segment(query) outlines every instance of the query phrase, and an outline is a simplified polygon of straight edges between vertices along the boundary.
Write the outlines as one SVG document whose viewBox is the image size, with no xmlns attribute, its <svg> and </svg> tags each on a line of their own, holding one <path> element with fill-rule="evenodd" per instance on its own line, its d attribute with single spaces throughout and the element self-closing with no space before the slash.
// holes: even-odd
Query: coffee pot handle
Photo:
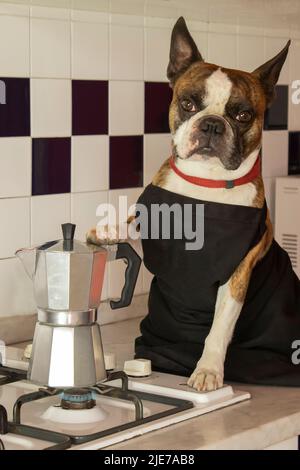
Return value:
<svg viewBox="0 0 300 470">
<path fill-rule="evenodd" d="M 125 242 L 123 242 L 118 244 L 117 251 L 114 259 L 123 259 L 127 261 L 127 265 L 125 275 L 125 283 L 122 291 L 120 300 L 116 301 L 110 301 L 110 308 L 115 309 L 125 307 L 131 303 L 139 271 L 141 263 L 141 258 L 132 247 L 131 245 Z"/>
</svg>

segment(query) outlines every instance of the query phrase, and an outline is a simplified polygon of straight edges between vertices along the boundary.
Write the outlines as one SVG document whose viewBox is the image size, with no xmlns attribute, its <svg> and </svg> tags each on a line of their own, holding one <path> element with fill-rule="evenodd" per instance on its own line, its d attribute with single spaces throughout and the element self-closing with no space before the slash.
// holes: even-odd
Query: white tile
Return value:
<svg viewBox="0 0 300 470">
<path fill-rule="evenodd" d="M 148 15 L 150 16 L 145 16 L 144 21 L 144 23 L 145 27 L 154 28 L 164 28 L 168 29 L 171 33 L 172 29 L 176 22 L 177 18 L 178 17 L 170 17 L 156 16 L 152 16 Z M 188 27 L 189 27 L 191 23 L 193 26 L 193 22 L 188 22 Z"/>
<path fill-rule="evenodd" d="M 107 191 L 98 191 L 100 192 L 79 193 L 71 194 L 71 215 L 72 223 L 76 224 L 76 238 L 80 240 L 85 241 L 87 231 L 93 227 L 95 227 L 99 219 L 96 215 L 97 208 L 100 204 L 107 203 Z"/>
<path fill-rule="evenodd" d="M 20 4 L 5 2 L 1 2 L 0 5 L 0 14 L 7 15 L 28 16 L 29 16 L 30 10 L 30 9 L 29 5 L 23 4 L 25 5 Z M 25 2 L 23 3 L 27 3 L 29 2 Z"/>
<path fill-rule="evenodd" d="M 208 54 L 208 36 L 207 32 L 203 31 L 191 31 L 192 36 L 204 60 L 207 60 Z"/>
<path fill-rule="evenodd" d="M 238 54 L 237 65 L 238 69 L 247 71 L 251 72 L 264 63 L 264 41 L 263 37 L 259 36 L 255 36 L 239 35 L 238 38 Z"/>
<path fill-rule="evenodd" d="M 136 135 L 143 134 L 144 128 L 144 82 L 140 81 L 109 81 L 109 135 Z"/>
<path fill-rule="evenodd" d="M 236 0 L 233 5 L 230 1 L 222 2 L 217 1 L 216 4 L 209 7 L 209 26 L 212 31 L 219 32 L 234 32 L 237 27 L 238 23 L 238 10 L 236 6 Z M 210 2 L 210 4 L 214 2 Z"/>
<path fill-rule="evenodd" d="M 72 192 L 94 191 L 105 190 L 109 187 L 109 136 L 72 136 Z"/>
<path fill-rule="evenodd" d="M 110 3 L 110 9 L 111 13 L 116 14 L 137 15 L 143 15 L 144 13 L 144 2 L 140 0 L 111 0 Z"/>
<path fill-rule="evenodd" d="M 79 79 L 108 79 L 108 24 L 104 24 L 83 22 L 72 22 L 72 78 Z"/>
<path fill-rule="evenodd" d="M 201 2 L 197 1 L 197 5 L 195 9 L 195 4 L 191 6 L 190 2 L 180 2 L 180 7 L 178 12 L 178 16 L 183 16 L 187 21 L 188 19 L 188 26 L 192 23 L 198 21 L 202 23 L 205 23 L 208 28 L 210 19 L 209 16 L 209 10 L 208 3 L 206 2 Z"/>
<path fill-rule="evenodd" d="M 71 39 L 70 22 L 58 20 L 38 19 L 34 17 L 31 21 L 31 73 L 33 77 L 64 78 L 70 77 L 70 45 Z"/>
<path fill-rule="evenodd" d="M 300 38 L 300 29 L 296 29 L 295 27 L 295 29 L 291 28 L 290 31 L 290 37 L 294 40 L 299 40 Z"/>
<path fill-rule="evenodd" d="M 117 80 L 143 80 L 143 28 L 141 27 L 116 25 L 112 24 L 110 27 L 110 78 Z"/>
<path fill-rule="evenodd" d="M 290 29 L 285 27 L 279 27 L 274 25 L 272 28 L 272 25 L 269 29 L 267 26 L 264 30 L 264 36 L 266 37 L 285 38 L 289 37 L 290 35 Z M 285 26 L 282 22 L 282 25 L 280 26 Z"/>
<path fill-rule="evenodd" d="M 170 156 L 171 152 L 171 136 L 168 134 L 149 134 L 144 136 L 144 186 L 150 183 L 164 161 Z"/>
<path fill-rule="evenodd" d="M 171 32 L 171 28 L 156 28 L 146 27 L 145 32 L 145 80 L 150 81 L 161 81 L 165 82 L 168 81 L 166 74 L 169 58 Z"/>
<path fill-rule="evenodd" d="M 209 31 L 213 33 L 218 33 L 233 34 L 237 33 L 237 24 L 228 23 L 214 22 L 210 22 L 208 26 Z"/>
<path fill-rule="evenodd" d="M 30 60 L 29 45 L 30 40 L 29 37 L 29 18 L 26 17 L 0 16 L 0 76 L 17 77 L 25 77 L 29 76 L 29 64 Z"/>
<path fill-rule="evenodd" d="M 0 308 L 0 317 L 19 315 L 34 313 L 36 310 L 36 306 L 34 298 L 32 281 L 27 274 L 20 260 L 16 258 L 11 258 L 13 259 L 0 260 L 0 281 L 1 285 Z M 18 328 L 22 328 L 21 324 Z"/>
<path fill-rule="evenodd" d="M 110 20 L 111 24 L 125 25 L 130 26 L 139 26 L 143 27 L 144 25 L 144 16 L 136 14 L 129 14 L 129 12 L 124 13 L 126 14 L 120 13 L 122 14 L 115 13 L 110 15 Z"/>
<path fill-rule="evenodd" d="M 222 34 L 210 32 L 208 35 L 208 62 L 225 67 L 230 68 L 236 68 L 237 64 L 237 36 L 228 34 Z"/>
<path fill-rule="evenodd" d="M 0 219 L 1 223 L 0 240 L 0 258 L 5 258 L 12 257 L 17 249 L 24 247 L 29 246 L 30 242 L 30 203 L 29 198 L 14 198 L 10 199 L 0 199 Z"/>
<path fill-rule="evenodd" d="M 71 135 L 71 80 L 31 79 L 31 133 L 33 137 L 58 137 Z"/>
<path fill-rule="evenodd" d="M 289 68 L 290 82 L 291 82 L 295 80 L 300 80 L 300 63 L 299 59 L 300 55 L 300 40 L 292 40 L 289 50 Z"/>
<path fill-rule="evenodd" d="M 163 19 L 172 17 L 173 23 L 174 24 L 177 18 L 182 14 L 180 9 L 176 6 L 175 6 L 173 2 L 161 1 L 146 1 L 145 6 L 145 13 L 146 17 L 163 18 Z M 188 2 L 181 2 L 180 3 L 183 8 Z M 199 2 L 198 3 L 199 6 Z"/>
<path fill-rule="evenodd" d="M 257 36 L 263 37 L 264 35 L 264 29 L 261 27 L 256 25 L 256 26 L 251 25 L 239 24 L 237 30 L 238 35 L 243 35 L 254 36 L 258 37 Z"/>
<path fill-rule="evenodd" d="M 265 51 L 265 56 L 264 60 L 265 62 L 271 59 L 281 51 L 286 44 L 289 38 L 285 38 L 265 37 L 265 46 L 264 53 Z M 289 84 L 289 55 L 288 55 L 279 77 L 278 84 Z"/>
<path fill-rule="evenodd" d="M 300 41 L 295 40 L 292 41 L 289 53 L 289 73 L 290 78 L 289 109 L 289 115 L 288 126 L 289 130 L 300 130 L 300 103 L 297 104 L 293 102 L 291 98 L 294 93 L 296 99 L 297 97 L 297 102 L 299 102 L 300 96 L 299 88 L 299 84 L 297 85 L 297 89 L 292 87 L 293 82 L 300 80 L 300 63 L 299 59 L 300 55 Z"/>
<path fill-rule="evenodd" d="M 104 10 L 106 9 L 104 7 L 103 11 L 92 11 L 80 9 L 73 9 L 71 12 L 71 20 L 74 21 L 79 21 L 93 23 L 103 23 L 107 24 L 109 20 L 109 12 Z M 88 5 L 88 3 L 90 3 L 85 1 L 85 5 L 84 6 Z M 80 5 L 81 9 L 84 5 Z M 99 3 L 99 0 L 94 0 Z M 104 1 L 108 1 L 110 0 L 106 0 Z"/>
<path fill-rule="evenodd" d="M 109 12 L 110 0 L 83 0 L 85 1 L 79 0 L 72 0 L 72 6 L 74 9 L 81 10 L 89 10 L 90 15 L 94 14 L 98 15 L 98 12 Z"/>
<path fill-rule="evenodd" d="M 201 21 L 191 20 L 190 19 L 187 23 L 189 30 L 193 36 L 194 34 L 194 32 L 207 32 L 209 28 L 209 23 Z"/>
<path fill-rule="evenodd" d="M 60 194 L 58 195 L 37 196 L 31 197 L 31 245 L 38 245 L 50 241 L 62 238 L 61 224 L 70 222 L 70 194 Z"/>
<path fill-rule="evenodd" d="M 265 196 L 268 208 L 269 208 L 271 221 L 274 226 L 275 220 L 275 178 L 264 177 Z"/>
<path fill-rule="evenodd" d="M 130 213 L 128 212 L 131 206 L 133 206 L 137 201 L 139 197 L 143 190 L 143 188 L 130 188 L 128 189 L 123 189 L 111 190 L 109 191 L 108 200 L 110 204 L 112 204 L 115 210 L 117 219 L 117 223 L 125 223 Z M 126 197 L 125 204 L 127 210 L 126 213 L 123 213 L 122 206 L 123 202 L 122 202 L 121 198 Z"/>
<path fill-rule="evenodd" d="M 0 198 L 11 197 L 27 196 L 31 195 L 31 139 L 27 137 L 21 137 L 17 138 L 0 138 Z"/>
<path fill-rule="evenodd" d="M 288 173 L 288 131 L 263 131 L 262 152 L 262 173 L 264 177 L 286 176 Z"/>
<path fill-rule="evenodd" d="M 50 7 L 37 5 L 32 5 L 30 11 L 31 17 L 39 18 L 56 19 L 69 19 L 70 17 L 70 9 L 68 8 L 63 8 L 64 6 L 69 6 L 66 1 L 66 5 L 64 5 L 62 1 L 60 0 L 59 1 L 59 8 L 55 8 L 55 6 L 54 5 Z"/>
</svg>

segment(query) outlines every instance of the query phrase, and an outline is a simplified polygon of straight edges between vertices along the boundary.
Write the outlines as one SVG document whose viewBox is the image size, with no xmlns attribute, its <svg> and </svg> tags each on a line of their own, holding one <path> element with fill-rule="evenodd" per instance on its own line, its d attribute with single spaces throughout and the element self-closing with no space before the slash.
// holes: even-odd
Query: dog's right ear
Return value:
<svg viewBox="0 0 300 470">
<path fill-rule="evenodd" d="M 194 62 L 199 61 L 204 61 L 192 37 L 189 32 L 183 17 L 180 17 L 177 21 L 172 31 L 170 51 L 170 59 L 167 71 L 167 76 L 170 81 L 171 86 L 173 86 L 177 78 Z"/>
</svg>

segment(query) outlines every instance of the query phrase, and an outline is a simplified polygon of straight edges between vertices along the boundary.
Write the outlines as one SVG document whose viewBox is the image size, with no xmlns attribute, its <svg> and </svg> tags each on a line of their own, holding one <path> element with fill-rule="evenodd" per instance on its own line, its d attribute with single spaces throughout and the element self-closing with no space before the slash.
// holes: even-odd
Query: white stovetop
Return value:
<svg viewBox="0 0 300 470">
<path fill-rule="evenodd" d="M 229 385 L 213 392 L 198 392 L 187 385 L 185 377 L 153 372 L 148 378 L 129 379 L 129 389 L 131 390 L 187 400 L 194 404 L 192 408 L 149 422 L 140 425 L 75 447 L 75 449 L 100 449 L 150 432 L 159 429 L 208 413 L 227 406 L 231 406 L 250 398 L 249 394 L 235 390 Z M 104 396 L 95 395 L 96 407 L 89 410 L 65 410 L 59 407 L 60 397 L 56 395 L 28 403 L 21 408 L 21 423 L 27 425 L 58 432 L 67 435 L 81 435 L 92 434 L 112 428 L 134 421 L 134 407 L 132 403 Z M 12 412 L 15 401 L 22 395 L 38 390 L 38 386 L 24 380 L 0 386 L 0 403 L 5 406 L 8 413 L 9 420 L 12 420 Z M 24 360 L 22 349 L 6 347 L 5 365 L 16 368 L 27 369 L 28 361 Z M 18 436 L 10 435 L 0 435 L 6 449 L 22 448 L 22 440 L 24 448 L 40 448 L 35 441 Z M 172 406 L 149 400 L 143 400 L 144 418 L 170 409 Z M 113 386 L 121 386 L 121 380 L 114 380 L 105 384 Z"/>
<path fill-rule="evenodd" d="M 262 449 L 300 434 L 300 388 L 256 386 L 251 385 L 235 384 L 234 388 L 251 393 L 251 400 L 241 403 L 176 424 L 168 428 L 158 430 L 112 446 L 107 449 L 131 450 L 136 449 L 187 449 Z M 120 368 L 126 359 L 132 358 L 134 349 L 134 338 L 139 335 L 139 318 L 103 326 L 101 330 L 105 352 L 115 352 L 117 357 L 117 363 Z"/>
</svg>

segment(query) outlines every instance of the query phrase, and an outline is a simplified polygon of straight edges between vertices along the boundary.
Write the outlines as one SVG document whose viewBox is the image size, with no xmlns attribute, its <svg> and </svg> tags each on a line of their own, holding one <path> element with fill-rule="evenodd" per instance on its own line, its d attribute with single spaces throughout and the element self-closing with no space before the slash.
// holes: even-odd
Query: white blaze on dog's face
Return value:
<svg viewBox="0 0 300 470">
<path fill-rule="evenodd" d="M 193 40 L 188 31 L 184 19 L 180 18 L 173 29 L 168 70 L 168 77 L 173 88 L 173 98 L 170 108 L 169 120 L 173 139 L 173 155 L 183 161 L 196 162 L 206 169 L 222 168 L 225 172 L 237 170 L 249 158 L 249 163 L 253 164 L 261 144 L 264 113 L 267 106 L 271 103 L 274 93 L 274 88 L 288 51 L 289 44 L 273 59 L 262 66 L 252 73 L 224 68 L 204 62 Z"/>
<path fill-rule="evenodd" d="M 232 83 L 225 72 L 218 68 L 205 80 L 205 90 L 203 98 L 203 109 L 197 112 L 192 116 L 185 120 L 176 130 L 173 136 L 173 142 L 176 149 L 176 153 L 181 159 L 201 160 L 210 164 L 213 156 L 215 159 L 215 164 L 220 164 L 220 160 L 216 156 L 214 151 L 215 139 L 209 139 L 205 138 L 205 132 L 199 134 L 199 127 L 203 129 L 209 129 L 209 126 L 216 124 L 220 129 L 220 133 L 216 127 L 216 134 L 217 138 L 225 128 L 227 132 L 226 141 L 227 147 L 232 147 L 233 135 L 231 128 L 223 117 L 225 113 L 225 107 L 231 97 Z M 218 115 L 218 121 L 215 120 Z M 202 152 L 198 152 L 201 148 Z"/>
</svg>

